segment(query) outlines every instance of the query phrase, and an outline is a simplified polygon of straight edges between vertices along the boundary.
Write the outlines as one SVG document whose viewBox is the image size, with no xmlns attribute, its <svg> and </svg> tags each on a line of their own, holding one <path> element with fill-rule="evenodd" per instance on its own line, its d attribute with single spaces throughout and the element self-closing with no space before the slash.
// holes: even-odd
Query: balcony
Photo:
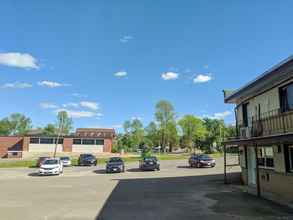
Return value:
<svg viewBox="0 0 293 220">
<path fill-rule="evenodd" d="M 244 126 L 244 123 L 240 121 L 237 126 L 236 131 L 237 136 L 236 139 L 247 139 L 255 137 L 262 137 L 274 135 L 284 134 L 288 133 L 293 132 L 293 111 L 283 112 L 279 109 L 274 110 L 269 112 L 263 113 L 260 116 L 248 118 L 248 126 Z"/>
</svg>

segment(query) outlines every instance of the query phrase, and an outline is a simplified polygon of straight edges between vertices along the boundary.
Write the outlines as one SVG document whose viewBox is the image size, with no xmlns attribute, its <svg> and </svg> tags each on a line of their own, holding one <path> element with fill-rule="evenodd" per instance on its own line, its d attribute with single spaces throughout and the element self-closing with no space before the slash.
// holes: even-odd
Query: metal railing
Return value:
<svg viewBox="0 0 293 220">
<path fill-rule="evenodd" d="M 283 133 L 293 132 L 293 111 L 283 112 L 279 109 L 278 109 L 260 114 L 257 116 L 249 117 L 245 124 L 241 121 L 237 123 L 236 130 L 237 138 L 243 139 L 245 138 L 258 137 L 272 135 L 285 134 Z"/>
</svg>

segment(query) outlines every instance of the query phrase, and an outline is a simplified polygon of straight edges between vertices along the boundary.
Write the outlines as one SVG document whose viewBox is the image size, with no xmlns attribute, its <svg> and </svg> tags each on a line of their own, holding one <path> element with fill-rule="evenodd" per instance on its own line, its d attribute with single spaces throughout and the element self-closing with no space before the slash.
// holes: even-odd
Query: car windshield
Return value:
<svg viewBox="0 0 293 220">
<path fill-rule="evenodd" d="M 58 164 L 58 160 L 45 160 L 43 164 L 45 165 L 49 165 Z"/>
<path fill-rule="evenodd" d="M 70 158 L 68 157 L 60 157 L 61 160 L 70 160 Z"/>
<path fill-rule="evenodd" d="M 143 159 L 145 160 L 143 161 L 156 161 L 157 160 L 156 157 L 148 157 Z"/>
<path fill-rule="evenodd" d="M 213 159 L 207 155 L 200 155 L 199 158 L 202 159 L 208 160 Z"/>
<path fill-rule="evenodd" d="M 122 159 L 117 157 L 118 158 L 111 158 L 110 157 L 109 162 L 122 162 Z"/>
</svg>

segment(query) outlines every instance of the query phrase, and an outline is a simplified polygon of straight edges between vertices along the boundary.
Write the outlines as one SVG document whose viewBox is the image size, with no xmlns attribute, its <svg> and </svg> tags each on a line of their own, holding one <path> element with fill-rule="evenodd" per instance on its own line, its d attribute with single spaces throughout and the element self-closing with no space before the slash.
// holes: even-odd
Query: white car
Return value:
<svg viewBox="0 0 293 220">
<path fill-rule="evenodd" d="M 39 169 L 39 174 L 42 175 L 61 175 L 59 174 L 63 173 L 63 165 L 60 159 L 58 158 L 49 158 L 51 159 L 46 159 L 41 165 Z"/>
<path fill-rule="evenodd" d="M 66 156 L 62 156 L 64 157 L 60 157 L 60 159 L 64 167 L 67 167 L 72 165 L 71 162 L 71 161 L 70 157 Z"/>
</svg>

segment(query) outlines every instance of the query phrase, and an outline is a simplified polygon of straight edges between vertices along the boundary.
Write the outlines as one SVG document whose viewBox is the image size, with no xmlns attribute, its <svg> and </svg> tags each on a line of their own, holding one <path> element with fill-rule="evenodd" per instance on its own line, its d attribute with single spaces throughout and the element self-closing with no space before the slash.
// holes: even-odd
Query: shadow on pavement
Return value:
<svg viewBox="0 0 293 220">
<path fill-rule="evenodd" d="M 31 172 L 33 173 L 29 173 L 28 176 L 33 177 L 40 177 L 41 175 L 40 176 L 38 172 Z"/>
<path fill-rule="evenodd" d="M 194 169 L 194 168 L 187 165 L 180 165 L 178 166 L 177 167 L 177 168 L 190 169 Z"/>
<path fill-rule="evenodd" d="M 104 169 L 100 169 L 98 170 L 94 170 L 93 173 L 98 174 L 106 174 L 106 170 Z"/>
<path fill-rule="evenodd" d="M 242 192 L 229 185 L 223 185 L 223 175 L 218 175 L 192 176 L 180 177 L 125 179 L 118 179 L 118 183 L 101 210 L 97 215 L 96 220 L 108 220 L 112 219 L 127 220 L 172 220 L 199 219 L 203 220 L 214 219 L 219 220 L 252 219 L 289 219 L 293 218 L 293 210 Z M 236 173 L 235 179 L 239 177 L 239 173 Z"/>
</svg>

